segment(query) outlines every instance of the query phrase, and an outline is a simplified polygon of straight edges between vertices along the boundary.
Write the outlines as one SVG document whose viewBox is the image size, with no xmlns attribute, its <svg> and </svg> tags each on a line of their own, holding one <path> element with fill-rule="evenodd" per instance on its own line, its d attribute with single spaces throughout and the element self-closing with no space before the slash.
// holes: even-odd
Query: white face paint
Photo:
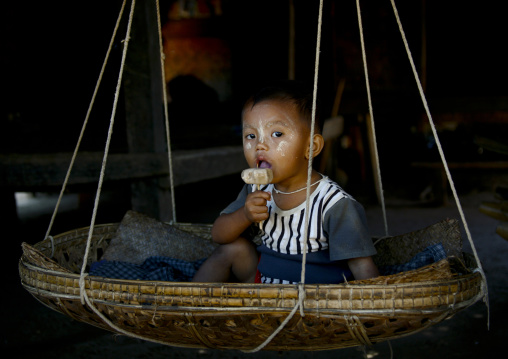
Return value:
<svg viewBox="0 0 508 359">
<path fill-rule="evenodd" d="M 256 135 L 258 144 L 259 143 L 265 144 L 268 143 L 269 137 L 267 134 L 269 135 L 271 121 L 273 121 L 273 118 L 269 118 L 267 119 L 262 117 L 258 117 L 254 122 L 255 123 L 248 125 Z M 244 150 L 248 150 L 252 149 L 254 145 L 252 141 L 247 141 L 244 136 L 243 141 Z"/>
<path fill-rule="evenodd" d="M 305 158 L 305 145 L 308 141 L 308 131 L 307 126 L 299 117 L 298 113 L 293 105 L 274 101 L 266 101 L 244 111 L 242 120 L 243 124 L 243 145 L 245 158 L 251 168 L 272 168 L 275 183 L 283 183 L 289 191 L 292 187 L 298 188 L 305 183 L 308 164 Z"/>
<path fill-rule="evenodd" d="M 259 141 L 261 143 L 265 143 L 266 136 L 265 131 L 265 127 L 266 125 L 260 121 L 259 121 L 256 130 L 257 128 Z"/>
<path fill-rule="evenodd" d="M 286 150 L 289 144 L 287 141 L 282 141 L 278 144 L 277 149 L 277 150 L 282 157 L 285 157 L 286 155 Z"/>
<path fill-rule="evenodd" d="M 285 157 L 285 148 L 287 147 L 287 143 L 286 141 L 282 141 L 278 144 L 277 149 L 277 150 L 282 157 Z"/>
</svg>

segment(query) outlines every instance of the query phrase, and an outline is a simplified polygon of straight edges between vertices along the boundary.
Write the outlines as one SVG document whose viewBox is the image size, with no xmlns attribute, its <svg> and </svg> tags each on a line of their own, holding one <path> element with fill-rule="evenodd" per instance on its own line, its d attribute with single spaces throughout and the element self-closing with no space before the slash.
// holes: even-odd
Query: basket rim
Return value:
<svg viewBox="0 0 508 359">
<path fill-rule="evenodd" d="M 290 312 L 298 300 L 298 285 L 265 284 L 169 282 L 137 281 L 99 277 L 86 277 L 85 288 L 89 297 L 95 302 L 115 306 L 124 305 L 129 308 L 137 308 L 137 304 L 131 303 L 131 296 L 136 296 L 140 301 L 145 300 L 152 301 L 138 307 L 145 309 L 156 308 L 159 312 L 165 308 L 169 311 L 186 311 L 193 310 L 216 312 L 228 308 L 232 311 L 257 312 Z M 337 315 L 356 312 L 366 314 L 385 315 L 391 313 L 436 313 L 446 311 L 455 312 L 471 306 L 485 296 L 480 273 L 474 272 L 460 277 L 435 281 L 402 283 L 385 285 L 375 284 L 309 284 L 304 286 L 306 296 L 304 308 L 306 312 L 327 313 Z M 22 279 L 22 286 L 33 295 L 80 301 L 79 275 L 74 273 L 61 273 L 20 262 L 20 271 L 22 266 L 33 273 L 38 271 L 47 281 L 66 284 L 56 285 L 52 284 L 48 290 Z M 440 304 L 416 305 L 412 293 L 442 293 L 445 297 Z M 357 298 L 325 299 L 326 305 L 319 304 L 322 300 L 318 294 L 326 291 L 326 295 L 341 292 L 356 293 Z M 361 308 L 343 304 L 338 309 L 328 305 L 329 302 L 362 303 L 371 300 L 371 304 L 384 302 L 384 308 L 375 308 L 361 305 Z M 186 298 L 195 304 L 183 303 L 164 305 L 160 302 L 169 298 Z M 233 303 L 256 298 L 258 305 Z M 455 287 L 469 292 L 463 297 L 450 288 Z M 173 293 L 157 293 L 156 289 L 163 290 L 171 287 L 175 289 Z M 371 295 L 382 292 L 385 297 L 374 300 Z M 105 298 L 104 293 L 112 295 L 112 300 Z M 434 294 L 419 299 L 434 298 Z M 116 284 L 120 290 L 110 289 Z M 149 288 L 148 292 L 141 292 L 142 288 Z M 204 306 L 199 300 L 206 298 Z M 241 296 L 238 292 L 252 294 Z M 121 297 L 127 295 L 127 300 Z M 265 301 L 272 301 L 268 305 Z M 237 296 L 231 295 L 236 292 Z"/>
<path fill-rule="evenodd" d="M 148 286 L 153 285 L 158 287 L 177 286 L 191 288 L 234 288 L 238 289 L 243 288 L 267 288 L 272 289 L 274 288 L 298 291 L 298 284 L 273 284 L 265 283 L 261 284 L 255 283 L 229 283 L 185 282 L 122 279 L 95 276 L 91 276 L 86 274 L 86 283 L 98 283 L 139 286 Z M 459 277 L 423 281 L 388 284 L 376 284 L 348 282 L 336 284 L 304 284 L 305 289 L 317 288 L 328 289 L 362 288 L 381 289 L 391 288 L 389 289 L 413 287 L 416 288 L 420 287 L 439 286 L 447 285 L 446 283 L 452 284 L 473 278 L 481 277 L 480 273 L 475 270 L 470 273 L 464 274 Z M 43 268 L 27 261 L 22 256 L 19 263 L 30 270 L 36 271 L 47 276 L 51 276 L 64 277 L 73 280 L 78 280 L 82 276 L 77 273 L 69 273 L 56 271 L 51 269 Z"/>
<path fill-rule="evenodd" d="M 384 316 L 413 315 L 417 316 L 421 315 L 445 313 L 448 312 L 453 313 L 464 309 L 478 302 L 483 296 L 480 291 L 477 294 L 468 299 L 449 305 L 443 305 L 426 308 L 386 308 L 382 309 L 364 308 L 334 308 L 314 307 L 304 306 L 303 313 L 310 314 L 315 314 L 325 318 L 340 315 Z M 201 306 L 179 305 L 135 304 L 116 302 L 91 297 L 94 303 L 113 307 L 137 310 L 155 310 L 159 313 L 164 313 L 172 312 L 176 313 L 189 312 L 211 313 L 226 312 L 242 315 L 247 313 L 252 314 L 272 313 L 288 314 L 294 307 L 294 305 L 279 307 L 255 306 Z M 80 296 L 71 294 L 54 293 L 54 292 L 33 287 L 23 284 L 24 288 L 30 293 L 37 296 L 42 296 L 46 298 L 54 298 L 80 301 Z"/>
<path fill-rule="evenodd" d="M 211 311 L 230 306 L 236 310 L 240 308 L 234 301 L 252 301 L 246 306 L 252 310 L 284 310 L 293 308 L 295 300 L 298 300 L 299 284 L 220 283 L 174 282 L 107 278 L 87 275 L 85 279 L 85 288 L 89 297 L 95 300 L 104 300 L 114 306 L 124 302 L 130 307 L 136 303 L 135 297 L 145 299 L 149 302 L 160 300 L 159 306 L 169 302 L 176 302 L 177 307 L 188 306 L 192 301 L 191 308 L 203 307 Z M 350 282 L 335 284 L 304 284 L 306 299 L 305 307 L 311 309 L 315 307 L 320 311 L 334 310 L 333 305 L 320 305 L 323 301 L 332 303 L 369 300 L 373 302 L 383 300 L 387 302 L 401 300 L 402 304 L 386 304 L 387 311 L 404 310 L 406 300 L 413 301 L 415 297 L 428 298 L 440 297 L 438 307 L 452 306 L 454 308 L 466 307 L 475 303 L 485 295 L 484 286 L 481 275 L 477 270 L 465 274 L 448 278 L 436 278 L 429 280 L 412 281 L 397 283 L 360 283 Z M 33 294 L 79 300 L 81 273 L 67 272 L 42 267 L 23 255 L 19 261 L 19 269 L 22 287 Z M 54 246 L 66 243 L 66 236 L 72 236 L 67 241 L 81 240 L 83 232 L 88 232 L 90 227 L 83 227 L 62 233 L 54 237 Z M 94 229 L 109 228 L 113 229 L 117 227 L 117 223 L 95 225 Z M 48 250 L 48 240 L 36 243 L 33 247 Z M 429 308 L 428 303 L 420 305 L 420 311 Z M 411 272 L 429 269 L 433 265 L 429 265 Z M 352 310 L 340 304 L 342 309 Z M 172 298 L 185 298 L 179 301 Z M 409 305 L 414 310 L 415 304 Z M 317 306 L 309 304 L 317 302 Z M 110 302 L 107 297 L 113 297 Z"/>
<path fill-rule="evenodd" d="M 96 283 L 106 283 L 124 285 L 148 285 L 152 284 L 160 287 L 177 285 L 190 288 L 194 287 L 199 288 L 205 287 L 222 288 L 226 287 L 235 288 L 279 288 L 283 290 L 294 289 L 299 285 L 291 284 L 261 284 L 239 283 L 207 283 L 185 282 L 174 282 L 120 279 L 92 276 L 87 275 L 87 282 Z M 442 285 L 446 285 L 446 283 L 455 283 L 459 280 L 477 276 L 481 277 L 480 273 L 475 273 L 474 268 L 471 268 L 471 272 L 457 277 L 414 282 L 389 284 L 376 284 L 348 282 L 336 284 L 304 284 L 306 290 L 313 288 L 326 288 L 330 289 L 339 288 L 341 289 L 354 287 L 363 288 L 391 288 L 424 287 L 438 283 Z M 54 246 L 70 241 L 75 240 L 77 233 L 89 232 L 91 226 L 84 226 L 57 234 L 51 238 L 47 238 L 30 246 L 42 252 Z M 73 279 L 79 279 L 81 275 L 78 273 L 67 273 L 41 267 L 26 260 L 24 256 L 21 256 L 20 260 L 25 266 L 44 274 Z M 116 229 L 120 225 L 119 221 L 110 223 L 94 224 L 94 230 L 108 229 Z M 207 228 L 211 228 L 212 224 L 206 224 L 177 222 L 171 225 L 186 227 L 189 226 Z M 414 270 L 417 271 L 429 267 L 430 265 Z M 74 237 L 67 240 L 65 240 L 69 236 Z"/>
</svg>

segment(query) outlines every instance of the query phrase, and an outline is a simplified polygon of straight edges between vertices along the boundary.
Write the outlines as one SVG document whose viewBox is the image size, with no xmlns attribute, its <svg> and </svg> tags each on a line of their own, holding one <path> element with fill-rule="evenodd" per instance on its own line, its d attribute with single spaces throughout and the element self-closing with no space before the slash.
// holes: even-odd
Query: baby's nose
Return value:
<svg viewBox="0 0 508 359">
<path fill-rule="evenodd" d="M 265 141 L 261 138 L 261 140 L 260 138 L 256 145 L 256 150 L 267 150 L 268 148 L 268 147 Z"/>
</svg>

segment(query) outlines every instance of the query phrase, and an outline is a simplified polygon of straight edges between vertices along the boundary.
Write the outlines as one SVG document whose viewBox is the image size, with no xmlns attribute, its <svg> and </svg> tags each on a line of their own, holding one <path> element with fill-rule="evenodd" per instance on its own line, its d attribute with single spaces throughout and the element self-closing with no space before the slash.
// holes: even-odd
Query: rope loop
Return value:
<svg viewBox="0 0 508 359">
<path fill-rule="evenodd" d="M 50 240 L 51 244 L 51 254 L 50 258 L 53 258 L 54 256 L 55 245 L 54 244 L 54 237 L 50 235 L 49 234 L 46 238 L 46 240 Z"/>
</svg>

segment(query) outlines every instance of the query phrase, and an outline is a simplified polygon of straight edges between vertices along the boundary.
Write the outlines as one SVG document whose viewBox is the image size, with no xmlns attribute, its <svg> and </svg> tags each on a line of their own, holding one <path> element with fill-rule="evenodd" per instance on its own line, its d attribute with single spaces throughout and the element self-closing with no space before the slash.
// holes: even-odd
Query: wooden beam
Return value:
<svg viewBox="0 0 508 359">
<path fill-rule="evenodd" d="M 125 99 L 127 138 L 130 153 L 162 153 L 166 152 L 163 107 L 163 85 L 163 80 L 161 69 L 156 8 L 152 2 L 146 1 L 137 3 L 134 13 L 132 31 L 123 79 L 123 87 Z M 132 209 L 146 214 L 164 221 L 172 220 L 171 199 L 171 193 L 166 183 L 154 178 L 131 180 L 131 205 Z"/>
<path fill-rule="evenodd" d="M 0 155 L 0 187 L 4 187 L 14 191 L 40 191 L 62 186 L 71 158 L 71 153 L 59 153 L 55 154 L 20 154 Z M 183 150 L 173 152 L 173 169 L 175 186 L 191 183 L 237 173 L 247 167 L 242 147 L 230 146 L 204 149 L 200 150 Z M 167 154 L 159 153 L 133 153 L 129 154 L 109 154 L 105 174 L 105 182 L 156 178 L 163 179 L 168 177 L 169 167 Z M 82 185 L 97 184 L 103 157 L 103 153 L 80 153 L 77 157 L 69 179 L 69 185 Z"/>
</svg>

